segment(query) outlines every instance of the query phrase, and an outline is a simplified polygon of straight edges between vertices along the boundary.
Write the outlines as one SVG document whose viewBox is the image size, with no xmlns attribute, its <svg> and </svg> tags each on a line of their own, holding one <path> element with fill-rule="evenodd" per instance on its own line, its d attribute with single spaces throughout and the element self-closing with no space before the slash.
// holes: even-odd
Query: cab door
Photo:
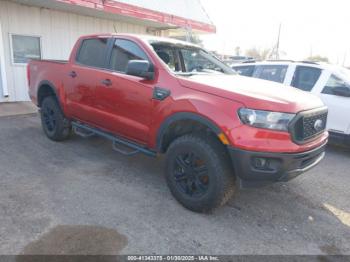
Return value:
<svg viewBox="0 0 350 262">
<path fill-rule="evenodd" d="M 100 79 L 103 79 L 106 72 L 108 47 L 109 38 L 99 37 L 92 38 L 83 40 L 76 59 L 66 73 L 68 78 L 70 78 L 69 83 L 66 87 L 67 101 L 67 109 L 69 113 L 73 118 L 97 127 L 103 127 L 104 123 L 109 121 L 101 110 L 97 106 L 98 89 L 100 85 Z"/>
<path fill-rule="evenodd" d="M 345 82 L 342 78 L 334 74 L 330 74 L 327 79 L 327 81 L 323 85 L 320 93 L 320 97 L 324 103 L 328 108 L 329 111 L 327 128 L 330 131 L 347 134 L 349 133 L 350 123 L 349 117 L 348 115 L 350 111 L 350 85 Z M 340 91 L 345 90 L 344 93 Z"/>
<path fill-rule="evenodd" d="M 143 49 L 136 43 L 127 39 L 115 38 L 113 42 L 110 52 L 109 72 L 99 76 L 98 86 L 96 92 L 96 107 L 104 113 L 110 121 L 105 123 L 112 132 L 127 138 L 144 144 L 148 141 L 151 122 L 152 110 L 153 103 L 152 99 L 155 82 L 154 80 L 147 80 L 143 78 L 125 74 L 129 60 L 146 60 L 151 62 Z"/>
</svg>

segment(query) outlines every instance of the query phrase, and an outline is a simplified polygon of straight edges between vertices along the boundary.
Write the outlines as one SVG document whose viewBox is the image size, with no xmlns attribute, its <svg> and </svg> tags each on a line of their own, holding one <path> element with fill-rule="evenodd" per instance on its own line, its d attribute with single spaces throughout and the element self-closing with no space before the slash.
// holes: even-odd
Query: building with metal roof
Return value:
<svg viewBox="0 0 350 262">
<path fill-rule="evenodd" d="M 68 59 L 71 49 L 78 37 L 85 34 L 118 32 L 119 33 L 131 33 L 161 36 L 179 36 L 191 33 L 200 34 L 215 33 L 216 29 L 204 9 L 199 0 L 117 0 L 0 0 L 0 102 L 13 101 L 25 101 L 29 99 L 27 92 L 26 65 L 30 58 L 56 59 L 61 60 Z"/>
</svg>

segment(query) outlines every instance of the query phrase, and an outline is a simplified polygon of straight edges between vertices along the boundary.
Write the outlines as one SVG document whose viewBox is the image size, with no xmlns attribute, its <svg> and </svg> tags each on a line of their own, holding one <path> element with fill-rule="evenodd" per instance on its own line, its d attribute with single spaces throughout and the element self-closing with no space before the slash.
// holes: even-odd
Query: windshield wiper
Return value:
<svg viewBox="0 0 350 262">
<path fill-rule="evenodd" d="M 223 74 L 223 73 L 218 71 L 212 70 L 210 71 L 205 71 L 201 72 L 199 71 L 195 72 L 197 71 L 191 72 L 175 72 L 176 75 L 187 76 L 200 75 L 217 74 Z"/>
</svg>

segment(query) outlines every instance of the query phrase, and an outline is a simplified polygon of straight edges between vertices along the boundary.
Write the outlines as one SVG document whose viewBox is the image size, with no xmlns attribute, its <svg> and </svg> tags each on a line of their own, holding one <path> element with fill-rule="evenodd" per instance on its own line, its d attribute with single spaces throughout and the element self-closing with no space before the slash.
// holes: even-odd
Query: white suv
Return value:
<svg viewBox="0 0 350 262">
<path fill-rule="evenodd" d="M 350 70 L 337 66 L 333 66 L 328 64 L 309 62 L 279 61 L 265 61 L 261 62 L 251 62 L 233 65 L 232 68 L 242 75 L 252 77 L 278 82 L 290 86 L 313 93 L 322 99 L 329 109 L 328 122 L 327 127 L 333 141 L 338 143 L 350 145 Z"/>
</svg>

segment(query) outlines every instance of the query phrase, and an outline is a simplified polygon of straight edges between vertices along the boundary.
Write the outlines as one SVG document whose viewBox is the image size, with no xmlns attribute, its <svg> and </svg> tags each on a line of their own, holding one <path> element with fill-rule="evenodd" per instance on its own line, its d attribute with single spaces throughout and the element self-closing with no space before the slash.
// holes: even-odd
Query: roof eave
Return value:
<svg viewBox="0 0 350 262">
<path fill-rule="evenodd" d="M 177 16 L 156 11 L 144 8 L 129 4 L 108 0 L 103 1 L 99 0 L 52 0 L 54 1 L 71 5 L 79 6 L 105 12 L 111 14 L 134 18 L 141 20 L 144 20 L 171 26 L 175 26 L 184 28 L 188 28 L 194 30 L 198 32 L 209 33 L 216 33 L 216 27 L 212 24 L 205 23 Z"/>
</svg>

